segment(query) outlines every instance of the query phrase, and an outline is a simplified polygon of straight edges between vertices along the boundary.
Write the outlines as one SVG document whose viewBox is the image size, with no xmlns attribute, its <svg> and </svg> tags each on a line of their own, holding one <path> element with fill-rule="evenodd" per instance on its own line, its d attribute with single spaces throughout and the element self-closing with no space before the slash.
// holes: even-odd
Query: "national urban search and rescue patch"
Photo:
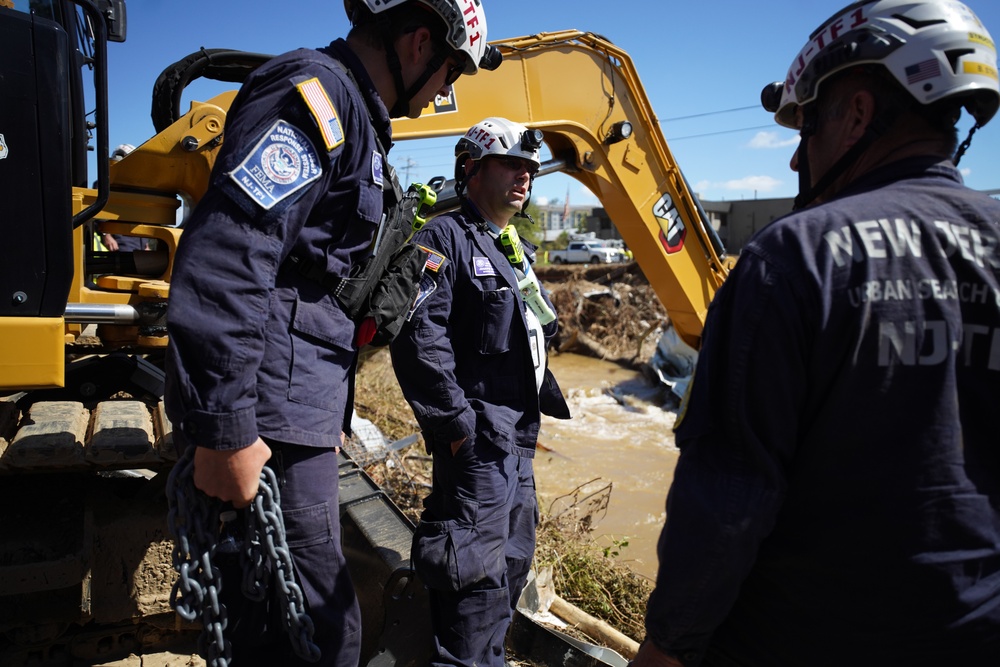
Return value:
<svg viewBox="0 0 1000 667">
<path fill-rule="evenodd" d="M 438 272 L 443 266 L 448 259 L 443 254 L 424 246 L 418 244 L 418 247 L 429 255 L 425 264 L 425 269 L 434 272 Z"/>
<path fill-rule="evenodd" d="M 336 111 L 327 93 L 318 78 L 315 77 L 295 85 L 302 96 L 315 120 L 324 139 L 327 152 L 331 151 L 345 142 L 345 136 Z"/>
<path fill-rule="evenodd" d="M 407 315 L 406 320 L 410 321 L 413 315 L 416 311 L 437 288 L 437 283 L 433 277 L 425 273 L 421 278 L 418 293 Z"/>
<path fill-rule="evenodd" d="M 262 208 L 269 210 L 321 176 L 322 170 L 316 149 L 306 134 L 286 121 L 278 120 L 264 135 L 248 155 L 228 176 Z"/>
</svg>

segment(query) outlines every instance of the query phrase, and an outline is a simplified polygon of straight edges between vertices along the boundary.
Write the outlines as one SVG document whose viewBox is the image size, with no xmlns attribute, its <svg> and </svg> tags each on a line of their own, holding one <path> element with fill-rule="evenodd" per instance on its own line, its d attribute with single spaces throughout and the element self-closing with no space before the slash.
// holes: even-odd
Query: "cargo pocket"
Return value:
<svg viewBox="0 0 1000 667">
<path fill-rule="evenodd" d="M 517 316 L 516 309 L 516 299 L 513 291 L 508 286 L 497 290 L 487 290 L 482 292 L 482 331 L 480 351 L 483 354 L 501 354 L 509 351 L 513 318 Z"/>
<path fill-rule="evenodd" d="M 288 398 L 292 401 L 331 411 L 335 410 L 339 403 L 343 401 L 348 371 L 354 360 L 353 340 L 354 326 L 339 309 L 321 302 L 309 302 L 298 299 L 295 304 L 295 310 L 291 326 L 292 361 L 289 376 Z"/>
<path fill-rule="evenodd" d="M 415 530 L 411 554 L 414 569 L 427 587 L 436 590 L 457 592 L 469 588 L 487 578 L 484 559 L 479 544 L 478 534 L 474 523 L 479 505 L 470 501 L 460 501 L 462 519 L 441 521 L 420 521 Z"/>
<path fill-rule="evenodd" d="M 282 511 L 285 525 L 287 543 L 290 548 L 311 546 L 328 542 L 333 539 L 333 531 L 328 502 L 307 507 Z"/>
</svg>

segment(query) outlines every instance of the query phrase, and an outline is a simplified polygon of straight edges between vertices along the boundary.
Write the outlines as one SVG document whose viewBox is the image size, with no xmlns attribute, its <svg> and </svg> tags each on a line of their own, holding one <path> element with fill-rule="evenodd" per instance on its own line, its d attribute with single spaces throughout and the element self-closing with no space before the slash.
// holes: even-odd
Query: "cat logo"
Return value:
<svg viewBox="0 0 1000 667">
<path fill-rule="evenodd" d="M 654 207 L 653 212 L 661 229 L 659 239 L 667 255 L 675 254 L 683 250 L 686 236 L 686 226 L 679 213 L 670 194 L 665 193 Z"/>
<path fill-rule="evenodd" d="M 4 135 L 0 134 L 0 160 L 7 158 L 9 151 L 4 139 Z"/>
</svg>

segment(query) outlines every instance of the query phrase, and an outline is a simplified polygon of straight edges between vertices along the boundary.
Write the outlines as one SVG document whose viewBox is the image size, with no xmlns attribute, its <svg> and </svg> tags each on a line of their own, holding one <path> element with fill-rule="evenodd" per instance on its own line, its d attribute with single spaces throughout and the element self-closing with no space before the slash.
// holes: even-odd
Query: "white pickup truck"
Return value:
<svg viewBox="0 0 1000 667">
<path fill-rule="evenodd" d="M 571 241 L 565 250 L 552 250 L 548 252 L 548 261 L 553 264 L 574 263 L 614 263 L 627 261 L 627 257 L 622 249 L 606 246 L 596 240 L 589 241 Z"/>
</svg>

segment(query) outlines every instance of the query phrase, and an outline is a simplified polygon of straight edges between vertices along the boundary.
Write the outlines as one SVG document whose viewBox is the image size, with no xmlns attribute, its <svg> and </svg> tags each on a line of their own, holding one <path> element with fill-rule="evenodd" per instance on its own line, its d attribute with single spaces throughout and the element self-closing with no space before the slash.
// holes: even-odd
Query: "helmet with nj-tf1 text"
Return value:
<svg viewBox="0 0 1000 667">
<path fill-rule="evenodd" d="M 534 167 L 530 173 L 533 182 L 535 173 L 541 165 L 539 156 L 544 134 L 539 130 L 532 130 L 522 124 L 498 117 L 489 117 L 471 127 L 457 143 L 455 149 L 455 172 L 456 190 L 460 196 L 464 196 L 465 187 L 468 181 L 479 169 L 485 157 L 515 157 L 529 161 Z M 465 164 L 470 158 L 475 164 L 467 174 Z M 527 198 L 523 206 L 527 207 Z"/>
<path fill-rule="evenodd" d="M 359 4 L 367 8 L 372 14 L 376 15 L 401 5 L 412 3 L 423 5 L 437 14 L 447 26 L 446 38 L 449 45 L 467 56 L 464 74 L 476 74 L 480 67 L 491 70 L 500 64 L 494 47 L 489 47 L 487 43 L 487 25 L 485 13 L 480 0 L 345 0 L 345 10 L 349 18 L 353 19 L 355 10 Z"/>
<path fill-rule="evenodd" d="M 537 169 L 540 165 L 540 152 L 543 136 L 541 130 L 531 130 L 522 124 L 498 117 L 487 118 L 473 126 L 467 132 L 458 142 L 455 149 L 458 166 L 462 165 L 467 157 L 477 161 L 489 156 L 508 156 L 522 158 L 533 162 Z"/>
<path fill-rule="evenodd" d="M 873 64 L 883 67 L 921 106 L 950 101 L 965 108 L 981 127 L 995 115 L 1000 103 L 1000 83 L 998 79 L 996 47 L 984 25 L 966 5 L 956 0 L 866 0 L 846 7 L 815 30 L 788 70 L 785 81 L 771 84 L 762 92 L 762 103 L 780 125 L 796 129 L 796 109 L 816 100 L 823 82 L 838 72 L 859 65 Z"/>
</svg>

